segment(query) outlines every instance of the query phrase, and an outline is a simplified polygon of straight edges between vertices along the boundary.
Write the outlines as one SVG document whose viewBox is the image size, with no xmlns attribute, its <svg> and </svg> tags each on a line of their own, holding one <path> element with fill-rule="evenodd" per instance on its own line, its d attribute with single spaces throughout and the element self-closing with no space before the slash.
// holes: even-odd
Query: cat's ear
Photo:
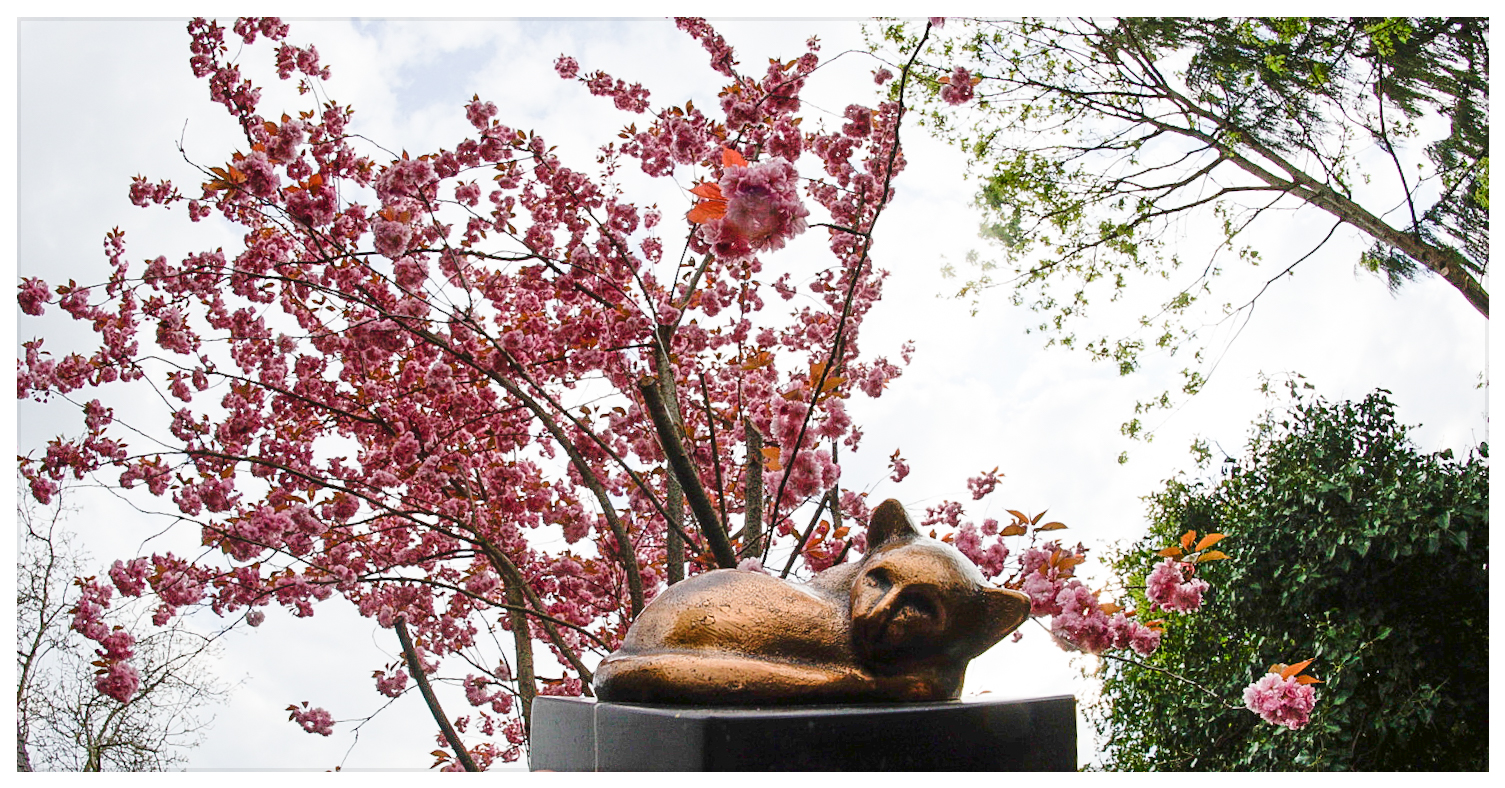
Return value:
<svg viewBox="0 0 1505 788">
<path fill-rule="evenodd" d="M 887 499 L 873 510 L 867 534 L 867 552 L 870 553 L 880 546 L 892 540 L 918 537 L 919 533 L 908 516 L 903 506 L 896 499 Z"/>
<path fill-rule="evenodd" d="M 1023 593 L 1015 590 L 994 588 L 984 586 L 981 590 L 982 598 L 982 630 L 979 634 L 980 653 L 995 644 L 1023 624 L 1030 614 L 1031 604 L 1029 597 Z"/>
</svg>

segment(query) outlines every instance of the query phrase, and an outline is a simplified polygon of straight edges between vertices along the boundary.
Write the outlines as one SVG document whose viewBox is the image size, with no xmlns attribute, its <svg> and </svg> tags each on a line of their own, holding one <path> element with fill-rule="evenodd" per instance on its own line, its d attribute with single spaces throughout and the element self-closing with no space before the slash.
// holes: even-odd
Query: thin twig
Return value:
<svg viewBox="0 0 1505 788">
<path fill-rule="evenodd" d="M 1131 659 L 1113 654 L 1104 653 L 1097 656 L 1118 661 L 1123 663 L 1158 672 L 1166 675 L 1198 689 L 1210 696 L 1226 709 L 1236 711 L 1243 711 L 1245 707 L 1227 703 L 1222 696 L 1198 682 L 1180 675 L 1170 670 L 1150 665 Z"/>
</svg>

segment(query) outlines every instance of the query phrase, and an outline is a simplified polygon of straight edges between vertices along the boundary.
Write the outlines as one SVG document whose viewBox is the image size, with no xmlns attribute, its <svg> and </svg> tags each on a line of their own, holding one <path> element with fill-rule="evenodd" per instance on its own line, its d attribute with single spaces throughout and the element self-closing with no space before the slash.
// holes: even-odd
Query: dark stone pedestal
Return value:
<svg viewBox="0 0 1505 788">
<path fill-rule="evenodd" d="M 603 703 L 577 698 L 538 696 L 532 706 L 531 770 L 563 771 L 1074 771 L 1077 757 L 1075 702 L 1071 696 L 1009 701 L 956 701 L 931 703 L 833 706 L 712 708 Z"/>
</svg>

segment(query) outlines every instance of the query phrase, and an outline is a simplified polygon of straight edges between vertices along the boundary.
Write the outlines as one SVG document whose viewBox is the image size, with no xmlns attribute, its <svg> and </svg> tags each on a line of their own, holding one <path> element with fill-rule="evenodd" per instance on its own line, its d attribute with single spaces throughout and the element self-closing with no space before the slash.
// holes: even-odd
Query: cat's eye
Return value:
<svg viewBox="0 0 1505 788">
<path fill-rule="evenodd" d="M 869 570 L 865 575 L 862 582 L 867 585 L 881 590 L 885 590 L 892 586 L 892 580 L 888 571 L 882 567 L 876 567 Z"/>
</svg>

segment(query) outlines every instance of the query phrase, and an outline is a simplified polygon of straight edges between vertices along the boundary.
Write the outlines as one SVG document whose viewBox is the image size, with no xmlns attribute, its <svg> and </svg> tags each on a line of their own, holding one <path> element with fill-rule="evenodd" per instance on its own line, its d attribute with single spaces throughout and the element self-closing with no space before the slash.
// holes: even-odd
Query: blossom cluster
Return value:
<svg viewBox="0 0 1505 788">
<path fill-rule="evenodd" d="M 1116 603 L 1102 601 L 1101 596 L 1075 577 L 1075 568 L 1086 560 L 1084 545 L 1066 548 L 1057 540 L 1038 542 L 1038 536 L 1067 527 L 1060 522 L 1042 522 L 1044 513 L 1033 516 L 1009 509 L 1014 521 L 1005 527 L 995 519 L 987 518 L 979 525 L 965 519 L 963 504 L 947 500 L 928 508 L 920 524 L 921 530 L 934 526 L 945 532 L 939 537 L 952 544 L 975 564 L 986 578 L 1003 578 L 1004 585 L 1024 592 L 1031 602 L 1030 616 L 1050 619 L 1048 628 L 1064 648 L 1095 654 L 1116 650 L 1131 650 L 1145 657 L 1157 650 L 1163 633 L 1156 622 L 1145 623 Z M 994 492 L 1002 475 L 996 468 L 967 480 L 975 500 Z M 1008 538 L 1027 539 L 1020 549 L 1013 550 L 1005 543 Z"/>
<path fill-rule="evenodd" d="M 906 460 L 896 451 L 889 459 L 892 470 L 890 477 L 894 483 L 902 482 L 912 470 Z"/>
<path fill-rule="evenodd" d="M 105 612 L 110 608 L 114 589 L 91 579 L 75 580 L 81 592 L 78 601 L 72 611 L 74 617 L 70 627 L 101 646 L 96 652 L 99 658 L 94 664 L 100 666 L 95 677 L 95 687 L 100 693 L 123 703 L 129 701 L 140 688 L 141 681 L 138 671 L 129 661 L 134 655 L 135 637 L 120 626 L 110 626 L 104 619 Z"/>
<path fill-rule="evenodd" d="M 1050 630 L 1060 641 L 1084 652 L 1097 654 L 1112 649 L 1129 649 L 1146 656 L 1158 648 L 1162 632 L 1158 629 L 1133 618 L 1115 604 L 1105 605 L 1094 592 L 1074 576 L 1074 568 L 1085 560 L 1086 549 L 1081 545 L 1069 550 L 1062 547 L 1059 542 L 1049 542 L 1044 545 L 1024 551 L 1019 564 L 1023 579 L 1020 589 L 1031 598 L 1031 614 L 1037 616 L 1051 615 Z"/>
<path fill-rule="evenodd" d="M 1168 557 L 1154 568 L 1147 579 L 1146 596 L 1162 609 L 1175 612 L 1193 612 L 1201 608 L 1203 595 L 1210 586 L 1205 580 L 1187 577 L 1194 565 Z"/>
<path fill-rule="evenodd" d="M 333 733 L 333 718 L 327 710 L 319 707 L 311 707 L 305 702 L 302 706 L 292 705 L 286 709 L 290 712 L 289 720 L 295 722 L 307 732 L 314 733 L 327 737 Z"/>
<path fill-rule="evenodd" d="M 974 97 L 974 77 L 966 68 L 956 67 L 951 74 L 941 80 L 945 83 L 940 89 L 940 98 L 949 105 L 963 105 Z"/>
<path fill-rule="evenodd" d="M 138 672 L 134 666 L 124 661 L 110 662 L 96 677 L 95 684 L 97 691 L 122 703 L 129 701 L 140 688 L 141 680 Z"/>
<path fill-rule="evenodd" d="M 1244 690 L 1243 696 L 1246 707 L 1270 724 L 1281 725 L 1294 730 L 1304 727 L 1310 720 L 1311 713 L 1315 707 L 1315 690 L 1311 684 L 1299 682 L 1296 676 L 1285 677 L 1278 672 L 1271 672 L 1258 679 Z"/>
</svg>

